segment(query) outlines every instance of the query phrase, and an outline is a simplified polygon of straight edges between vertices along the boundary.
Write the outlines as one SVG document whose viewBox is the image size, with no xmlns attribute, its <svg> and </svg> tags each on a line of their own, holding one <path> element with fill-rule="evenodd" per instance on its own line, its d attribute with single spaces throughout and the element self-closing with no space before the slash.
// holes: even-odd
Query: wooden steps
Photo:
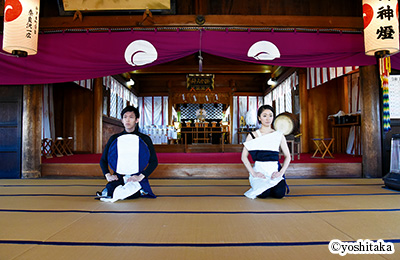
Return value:
<svg viewBox="0 0 400 260">
<path fill-rule="evenodd" d="M 209 144 L 197 144 L 187 145 L 186 150 L 185 152 L 185 145 L 181 144 L 170 144 L 168 145 L 154 145 L 154 147 L 157 153 L 178 153 L 176 152 L 185 153 L 183 152 L 190 153 L 208 153 L 231 152 L 241 152 L 243 148 L 243 145 L 239 144 L 234 144 L 224 145 L 224 151 L 222 151 L 222 149 L 221 145 Z"/>
<path fill-rule="evenodd" d="M 248 173 L 242 163 L 160 163 L 156 169 L 150 177 L 153 178 L 228 178 L 248 178 Z M 362 177 L 362 163 L 335 163 L 328 160 L 321 160 L 321 163 L 291 163 L 286 173 L 287 178 L 358 178 Z M 103 177 L 100 167 L 98 163 L 48 163 L 42 165 L 42 177 L 52 176 L 67 177 Z M 187 146 L 187 154 L 194 153 L 220 153 L 221 145 L 199 144 Z M 171 145 L 154 145 L 156 153 L 183 153 L 185 149 L 184 145 L 177 144 Z M 241 153 L 243 145 L 228 145 L 223 146 L 226 153 Z"/>
<path fill-rule="evenodd" d="M 151 176 L 151 178 L 248 178 L 248 174 L 243 164 L 159 164 Z M 361 163 L 327 163 L 296 163 L 290 164 L 286 174 L 287 178 L 358 178 L 362 177 L 362 167 Z M 71 176 L 82 177 L 102 177 L 102 173 L 99 164 L 61 164 L 53 163 L 51 164 L 42 164 L 42 177 L 56 176 L 73 177 Z"/>
</svg>

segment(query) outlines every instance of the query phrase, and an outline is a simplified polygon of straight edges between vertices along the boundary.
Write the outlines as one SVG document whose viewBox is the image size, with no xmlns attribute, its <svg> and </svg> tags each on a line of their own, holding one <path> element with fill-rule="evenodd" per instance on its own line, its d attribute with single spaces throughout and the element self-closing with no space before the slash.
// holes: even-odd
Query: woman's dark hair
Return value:
<svg viewBox="0 0 400 260">
<path fill-rule="evenodd" d="M 274 119 L 275 121 L 275 111 L 273 107 L 269 105 L 264 105 L 260 107 L 259 108 L 257 114 L 257 119 L 259 123 L 261 123 L 259 119 L 259 118 L 264 110 L 268 110 L 272 111 Z"/>
<path fill-rule="evenodd" d="M 131 106 L 128 106 L 124 108 L 121 112 L 121 118 L 123 118 L 124 114 L 127 112 L 134 112 L 136 118 L 137 120 L 140 116 L 139 110 L 135 107 Z"/>
</svg>

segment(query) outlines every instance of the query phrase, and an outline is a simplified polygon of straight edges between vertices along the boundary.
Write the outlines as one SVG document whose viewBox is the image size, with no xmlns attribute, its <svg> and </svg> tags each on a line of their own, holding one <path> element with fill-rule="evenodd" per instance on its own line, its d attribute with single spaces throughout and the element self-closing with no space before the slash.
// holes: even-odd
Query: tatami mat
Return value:
<svg viewBox="0 0 400 260">
<path fill-rule="evenodd" d="M 95 200 L 93 195 L 105 185 L 105 181 L 98 179 L 39 179 L 35 180 L 0 180 L 0 259 L 208 259 L 338 259 L 342 256 L 329 253 L 328 244 L 332 239 L 351 241 L 363 239 L 392 241 L 399 251 L 392 255 L 346 255 L 351 259 L 398 259 L 400 251 L 400 192 L 382 188 L 382 179 L 289 179 L 290 194 L 283 199 L 249 200 L 242 195 L 249 188 L 247 180 L 179 180 L 153 179 L 149 181 L 159 198 L 120 201 L 115 203 L 106 203 Z"/>
</svg>

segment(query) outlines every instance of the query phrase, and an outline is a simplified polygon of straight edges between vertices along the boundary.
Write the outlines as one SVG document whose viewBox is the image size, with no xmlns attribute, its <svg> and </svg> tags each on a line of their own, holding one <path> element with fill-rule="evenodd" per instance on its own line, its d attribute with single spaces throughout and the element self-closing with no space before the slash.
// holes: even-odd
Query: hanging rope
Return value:
<svg viewBox="0 0 400 260">
<path fill-rule="evenodd" d="M 200 35 L 199 50 L 199 57 L 198 55 L 199 61 L 199 72 L 202 72 L 203 66 L 203 59 L 201 51 L 202 47 L 202 29 L 200 29 Z"/>
<path fill-rule="evenodd" d="M 389 103 L 389 75 L 391 71 L 390 56 L 387 57 L 379 59 L 379 68 L 381 80 L 381 85 L 383 93 L 383 128 L 385 133 L 391 130 L 390 118 Z"/>
</svg>

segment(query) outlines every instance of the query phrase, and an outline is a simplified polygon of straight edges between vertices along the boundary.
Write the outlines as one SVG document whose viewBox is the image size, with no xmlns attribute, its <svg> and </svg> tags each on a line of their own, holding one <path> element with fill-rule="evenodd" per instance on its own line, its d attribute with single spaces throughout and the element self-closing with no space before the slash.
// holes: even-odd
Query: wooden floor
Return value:
<svg viewBox="0 0 400 260">
<path fill-rule="evenodd" d="M 181 179 L 152 179 L 151 184 L 158 198 L 130 200 L 109 203 L 93 200 L 93 194 L 106 183 L 100 179 L 26 179 L 22 180 L 0 180 L 0 259 L 52 259 L 97 259 L 202 259 L 394 259 L 400 259 L 400 192 L 382 188 L 382 179 L 289 179 L 290 194 L 282 199 L 247 199 L 242 195 L 248 188 L 248 181 L 241 179 L 222 180 L 218 179 L 197 180 Z M 359 239 L 383 240 L 394 243 L 396 251 L 393 255 L 348 255 L 343 257 L 329 253 L 328 244 L 333 238 L 345 241 L 355 241 Z"/>
</svg>

